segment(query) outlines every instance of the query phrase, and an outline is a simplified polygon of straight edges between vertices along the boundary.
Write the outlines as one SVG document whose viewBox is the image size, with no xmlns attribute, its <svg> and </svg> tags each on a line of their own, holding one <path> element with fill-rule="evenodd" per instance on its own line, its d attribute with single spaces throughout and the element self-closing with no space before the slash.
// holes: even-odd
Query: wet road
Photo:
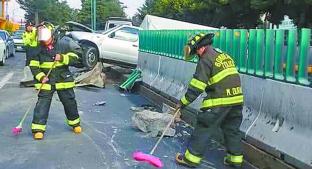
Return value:
<svg viewBox="0 0 312 169">
<path fill-rule="evenodd" d="M 45 139 L 41 141 L 33 141 L 30 126 L 32 118 L 32 112 L 27 118 L 24 124 L 22 133 L 18 136 L 11 135 L 11 128 L 16 126 L 19 120 L 23 114 L 32 103 L 36 101 L 35 90 L 31 88 L 19 88 L 19 82 L 23 77 L 24 53 L 17 53 L 15 57 L 8 59 L 6 65 L 0 68 L 0 168 L 11 169 L 39 169 L 43 168 L 48 169 L 95 169 L 99 168 L 116 169 L 125 169 L 134 168 L 145 169 L 154 168 L 146 164 L 141 164 L 136 162 L 131 159 L 131 155 L 136 149 L 148 153 L 156 142 L 156 138 L 151 138 L 140 132 L 132 126 L 131 119 L 132 113 L 130 106 L 139 106 L 143 104 L 151 104 L 140 95 L 127 93 L 120 93 L 117 89 L 115 85 L 108 85 L 105 89 L 91 88 L 75 88 L 79 111 L 82 121 L 83 133 L 79 135 L 73 134 L 70 128 L 65 124 L 65 116 L 62 105 L 56 95 L 54 96 L 50 111 Z M 173 138 L 165 138 L 154 153 L 164 161 L 164 168 L 169 169 L 181 169 L 185 168 L 175 164 L 174 160 L 176 152 L 183 151 L 192 130 L 184 124 L 182 122 L 177 129 L 177 136 Z M 211 143 L 211 147 L 207 153 L 207 157 L 203 163 L 199 168 L 208 168 L 227 169 L 223 164 L 224 149 L 215 143 Z M 96 106 L 93 104 L 99 101 L 106 101 L 106 106 Z"/>
</svg>

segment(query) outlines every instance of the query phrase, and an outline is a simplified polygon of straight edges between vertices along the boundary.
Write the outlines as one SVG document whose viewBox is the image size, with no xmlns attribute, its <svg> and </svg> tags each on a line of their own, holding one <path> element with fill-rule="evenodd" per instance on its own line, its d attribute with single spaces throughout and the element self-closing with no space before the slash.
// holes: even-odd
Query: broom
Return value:
<svg viewBox="0 0 312 169">
<path fill-rule="evenodd" d="M 16 127 L 12 128 L 12 132 L 14 136 L 15 134 L 15 136 L 20 134 L 22 131 L 22 126 L 24 121 L 29 113 L 31 109 L 35 103 L 34 101 L 33 104 L 30 105 L 25 113 L 19 123 Z M 53 68 L 56 64 L 57 60 L 56 62 L 55 60 L 52 66 L 49 70 L 46 76 L 44 77 L 48 77 L 50 74 Z M 37 95 L 39 94 L 42 88 L 45 83 L 42 83 L 37 93 Z"/>
<path fill-rule="evenodd" d="M 180 110 L 180 108 L 179 108 L 175 110 L 175 114 L 174 115 L 168 124 L 165 129 L 162 133 L 161 137 L 160 137 L 155 145 L 149 154 L 144 153 L 140 151 L 138 151 L 134 152 L 132 156 L 134 160 L 148 163 L 158 168 L 162 168 L 163 166 L 163 164 L 161 160 L 157 157 L 153 155 L 154 152 L 158 146 L 158 145 L 164 136 L 166 132 L 169 128 L 171 124 L 174 120 Z"/>
</svg>

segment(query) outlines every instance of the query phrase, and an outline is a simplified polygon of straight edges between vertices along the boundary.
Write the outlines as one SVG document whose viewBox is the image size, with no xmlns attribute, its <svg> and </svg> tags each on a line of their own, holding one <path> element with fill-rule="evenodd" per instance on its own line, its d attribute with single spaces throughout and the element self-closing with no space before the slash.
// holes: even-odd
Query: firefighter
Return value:
<svg viewBox="0 0 312 169">
<path fill-rule="evenodd" d="M 22 38 L 26 55 L 26 60 L 24 70 L 24 77 L 21 81 L 20 85 L 23 86 L 32 86 L 34 82 L 34 80 L 32 77 L 29 65 L 32 55 L 34 55 L 38 46 L 37 36 L 36 29 L 32 24 L 33 23 L 29 22 L 25 24 L 26 29 L 24 33 L 23 32 Z"/>
<path fill-rule="evenodd" d="M 176 163 L 190 167 L 197 167 L 200 163 L 207 148 L 211 137 L 220 128 L 222 129 L 224 136 L 227 153 L 224 159 L 224 164 L 240 168 L 242 165 L 243 159 L 241 143 L 242 134 L 239 129 L 242 119 L 243 96 L 239 74 L 235 66 L 233 59 L 227 54 L 219 50 L 212 47 L 214 33 L 205 34 L 201 33 L 192 38 L 185 47 L 185 59 L 187 60 L 191 59 L 196 54 L 199 58 L 195 73 L 189 84 L 188 90 L 177 105 L 177 108 L 183 108 L 193 102 L 201 93 L 206 92 L 207 94 L 202 103 L 201 110 L 197 116 L 197 123 L 190 139 L 189 144 L 184 154 L 177 153 L 176 158 Z"/>
<path fill-rule="evenodd" d="M 52 33 L 51 26 L 47 26 L 43 25 L 38 28 L 38 39 L 41 44 L 40 47 L 40 52 L 33 56 L 30 62 L 30 67 L 33 74 L 38 83 L 34 85 L 36 89 L 40 89 L 41 85 L 43 85 L 38 96 L 38 100 L 35 108 L 31 127 L 34 139 L 39 140 L 43 139 L 50 107 L 54 91 L 56 91 L 63 105 L 67 120 L 67 124 L 73 128 L 73 132 L 77 134 L 81 133 L 82 129 L 80 125 L 80 119 L 77 108 L 77 104 L 75 98 L 75 94 L 73 88 L 75 87 L 74 78 L 69 70 L 69 66 L 74 66 L 81 63 L 77 54 L 81 52 L 79 46 L 69 50 L 66 46 L 76 46 L 69 44 L 72 41 L 65 41 L 65 45 Z M 51 68 L 52 70 L 49 76 L 46 76 Z"/>
</svg>

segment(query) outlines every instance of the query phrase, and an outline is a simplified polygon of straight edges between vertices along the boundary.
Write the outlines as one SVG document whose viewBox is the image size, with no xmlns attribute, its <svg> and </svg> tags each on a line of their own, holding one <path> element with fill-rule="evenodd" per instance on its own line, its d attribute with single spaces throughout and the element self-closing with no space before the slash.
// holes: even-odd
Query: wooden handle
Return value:
<svg viewBox="0 0 312 169">
<path fill-rule="evenodd" d="M 172 123 L 176 117 L 178 113 L 180 110 L 180 108 L 179 108 L 175 110 L 175 114 L 174 115 L 168 124 L 165 129 L 162 133 L 161 137 L 159 138 L 157 142 L 153 148 L 150 153 L 152 155 L 156 149 L 158 145 L 164 136 L 166 132 L 169 128 Z"/>
</svg>

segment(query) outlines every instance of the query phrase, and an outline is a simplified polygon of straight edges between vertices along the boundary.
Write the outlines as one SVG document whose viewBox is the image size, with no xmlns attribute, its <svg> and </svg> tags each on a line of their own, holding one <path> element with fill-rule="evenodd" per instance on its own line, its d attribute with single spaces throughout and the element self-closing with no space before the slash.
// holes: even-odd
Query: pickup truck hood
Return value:
<svg viewBox="0 0 312 169">
<path fill-rule="evenodd" d="M 69 33 L 70 37 L 71 37 L 75 40 L 77 41 L 86 40 L 96 43 L 98 46 L 100 43 L 101 39 L 102 39 L 106 36 L 101 34 L 95 33 L 84 32 L 78 31 L 73 31 Z"/>
</svg>

